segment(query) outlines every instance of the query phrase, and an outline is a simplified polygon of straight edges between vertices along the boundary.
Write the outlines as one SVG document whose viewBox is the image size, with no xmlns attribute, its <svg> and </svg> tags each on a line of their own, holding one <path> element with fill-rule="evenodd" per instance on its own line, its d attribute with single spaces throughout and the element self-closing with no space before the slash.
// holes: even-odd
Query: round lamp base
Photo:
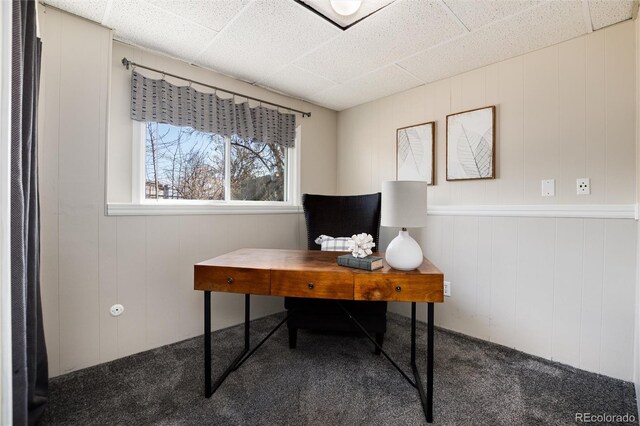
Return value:
<svg viewBox="0 0 640 426">
<path fill-rule="evenodd" d="M 422 264 L 423 260 L 422 250 L 416 241 L 411 237 L 407 231 L 401 230 L 396 238 L 393 239 L 389 245 L 385 253 L 385 260 L 394 269 L 406 271 L 413 270 Z"/>
</svg>

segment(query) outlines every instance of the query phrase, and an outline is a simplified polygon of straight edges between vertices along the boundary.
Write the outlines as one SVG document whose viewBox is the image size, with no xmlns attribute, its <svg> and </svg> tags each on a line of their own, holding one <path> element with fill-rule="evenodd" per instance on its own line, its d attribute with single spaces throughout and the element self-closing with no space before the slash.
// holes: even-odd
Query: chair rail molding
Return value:
<svg viewBox="0 0 640 426">
<path fill-rule="evenodd" d="M 502 217 L 539 217 L 562 218 L 592 218 L 615 219 L 638 219 L 638 204 L 550 204 L 546 205 L 428 205 L 428 215 L 453 216 L 479 216 Z"/>
</svg>

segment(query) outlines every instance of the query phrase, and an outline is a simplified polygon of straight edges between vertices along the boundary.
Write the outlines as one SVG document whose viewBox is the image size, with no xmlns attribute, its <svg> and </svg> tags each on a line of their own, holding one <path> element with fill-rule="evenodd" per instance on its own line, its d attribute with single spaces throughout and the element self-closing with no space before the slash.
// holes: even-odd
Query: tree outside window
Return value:
<svg viewBox="0 0 640 426">
<path fill-rule="evenodd" d="M 236 136 L 226 138 L 220 135 L 203 132 L 190 128 L 148 121 L 146 125 L 145 174 L 145 199 L 209 200 L 285 201 L 285 178 L 287 158 L 287 148 L 276 144 L 266 144 L 242 139 Z M 230 167 L 226 169 L 227 155 Z M 225 183 L 228 178 L 229 184 L 228 189 Z"/>
</svg>

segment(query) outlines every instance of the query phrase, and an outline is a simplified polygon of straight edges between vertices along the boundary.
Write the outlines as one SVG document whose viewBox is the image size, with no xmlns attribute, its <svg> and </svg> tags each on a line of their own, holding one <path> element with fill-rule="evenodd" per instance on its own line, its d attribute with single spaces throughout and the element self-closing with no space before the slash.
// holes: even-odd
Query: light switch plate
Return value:
<svg viewBox="0 0 640 426">
<path fill-rule="evenodd" d="M 555 196 L 555 179 L 549 179 L 545 180 L 542 180 L 542 184 L 541 187 L 542 191 L 541 195 L 545 197 L 554 196 Z"/>
</svg>

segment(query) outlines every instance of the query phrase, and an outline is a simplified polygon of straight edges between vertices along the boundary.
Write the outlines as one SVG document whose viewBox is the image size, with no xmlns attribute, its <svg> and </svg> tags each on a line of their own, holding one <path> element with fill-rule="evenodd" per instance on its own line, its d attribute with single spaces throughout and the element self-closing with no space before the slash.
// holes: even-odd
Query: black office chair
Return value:
<svg viewBox="0 0 640 426">
<path fill-rule="evenodd" d="M 303 194 L 303 205 L 307 230 L 308 250 L 320 250 L 320 245 L 315 243 L 315 239 L 322 234 L 334 237 L 350 237 L 354 234 L 364 233 L 371 234 L 376 245 L 374 251 L 378 250 L 381 207 L 381 193 L 347 196 L 334 196 Z M 345 332 L 353 332 L 358 330 L 333 300 L 285 297 L 285 307 L 289 312 L 287 323 L 289 334 L 289 348 L 296 348 L 298 329 Z M 387 302 L 355 301 L 342 301 L 343 305 L 363 326 L 370 334 L 374 334 L 377 343 L 382 347 L 386 325 Z M 376 348 L 374 353 L 379 354 L 380 350 Z"/>
</svg>

